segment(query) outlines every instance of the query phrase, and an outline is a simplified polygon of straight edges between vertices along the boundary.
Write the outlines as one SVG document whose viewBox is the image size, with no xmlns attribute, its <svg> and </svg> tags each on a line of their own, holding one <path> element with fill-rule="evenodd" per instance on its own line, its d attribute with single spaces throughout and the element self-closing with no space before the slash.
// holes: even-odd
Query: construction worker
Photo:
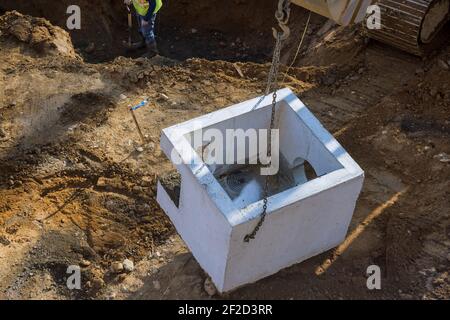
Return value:
<svg viewBox="0 0 450 320">
<path fill-rule="evenodd" d="M 140 35 L 141 35 L 142 39 L 140 42 L 133 44 L 132 48 L 140 48 L 146 46 L 147 51 L 142 57 L 150 58 L 158 54 L 158 51 L 156 42 L 154 29 L 155 25 L 156 15 L 163 5 L 162 0 L 124 0 L 125 4 L 129 7 L 132 3 L 135 10 L 138 22 Z"/>
</svg>

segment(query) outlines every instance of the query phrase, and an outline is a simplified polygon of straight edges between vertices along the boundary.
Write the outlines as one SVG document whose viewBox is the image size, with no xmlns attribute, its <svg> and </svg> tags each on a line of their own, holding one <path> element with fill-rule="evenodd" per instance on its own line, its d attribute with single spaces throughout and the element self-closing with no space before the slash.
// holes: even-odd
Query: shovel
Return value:
<svg viewBox="0 0 450 320">
<path fill-rule="evenodd" d="M 123 41 L 124 46 L 128 48 L 128 49 L 132 49 L 133 45 L 132 40 L 132 30 L 133 26 L 132 19 L 132 13 L 130 8 L 129 5 L 126 5 L 128 14 L 128 41 Z"/>
<path fill-rule="evenodd" d="M 132 40 L 133 26 L 133 22 L 132 13 L 130 8 L 127 4 L 128 18 L 128 41 L 123 40 L 122 42 L 124 46 L 125 46 L 127 50 L 132 51 L 138 50 L 144 48 L 145 48 L 145 43 L 143 39 L 141 42 L 133 42 Z"/>
</svg>

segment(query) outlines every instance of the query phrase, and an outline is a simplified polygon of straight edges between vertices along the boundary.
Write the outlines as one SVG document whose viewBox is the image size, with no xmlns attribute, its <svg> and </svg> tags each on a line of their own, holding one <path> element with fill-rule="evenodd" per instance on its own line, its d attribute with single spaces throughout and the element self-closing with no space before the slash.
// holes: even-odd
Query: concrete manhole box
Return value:
<svg viewBox="0 0 450 320">
<path fill-rule="evenodd" d="M 306 107 L 289 89 L 278 90 L 276 110 L 276 125 L 279 141 L 279 173 L 275 176 L 268 200 L 267 216 L 255 239 L 249 242 L 242 241 L 246 235 L 252 232 L 259 220 L 263 209 L 263 184 L 260 173 L 242 163 L 257 158 L 257 150 L 246 143 L 241 159 L 235 149 L 232 156 L 237 165 L 225 161 L 214 163 L 210 158 L 228 157 L 218 152 L 207 152 L 212 140 L 210 132 L 221 133 L 225 141 L 229 130 L 264 130 L 270 127 L 272 96 L 258 98 L 229 107 L 171 127 L 163 130 L 161 138 L 161 149 L 175 165 L 179 175 L 179 185 L 176 192 L 168 191 L 163 182 L 158 182 L 157 201 L 170 218 L 178 232 L 202 268 L 208 273 L 220 292 L 226 292 L 273 274 L 282 269 L 324 252 L 340 244 L 345 238 L 364 179 L 364 172 L 343 148 Z"/>
</svg>

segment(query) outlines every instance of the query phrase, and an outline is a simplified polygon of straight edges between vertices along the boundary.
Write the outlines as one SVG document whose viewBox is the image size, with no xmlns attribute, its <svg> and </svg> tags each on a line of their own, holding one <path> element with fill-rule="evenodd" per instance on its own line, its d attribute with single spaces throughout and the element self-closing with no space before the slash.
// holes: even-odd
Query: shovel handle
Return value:
<svg viewBox="0 0 450 320">
<path fill-rule="evenodd" d="M 132 15 L 131 10 L 129 6 L 130 5 L 126 5 L 128 13 L 128 44 L 127 42 L 128 47 L 131 47 L 132 41 Z"/>
<path fill-rule="evenodd" d="M 130 30 L 132 27 L 132 15 L 130 11 L 128 14 L 128 26 Z"/>
</svg>

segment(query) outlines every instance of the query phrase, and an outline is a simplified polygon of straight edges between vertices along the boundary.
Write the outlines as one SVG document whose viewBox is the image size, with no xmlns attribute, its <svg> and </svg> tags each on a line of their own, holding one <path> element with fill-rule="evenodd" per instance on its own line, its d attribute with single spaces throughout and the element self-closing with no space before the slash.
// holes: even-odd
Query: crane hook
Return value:
<svg viewBox="0 0 450 320">
<path fill-rule="evenodd" d="M 279 31 L 275 28 L 273 28 L 273 35 L 276 40 L 278 38 L 278 34 L 281 33 L 281 40 L 286 40 L 290 35 L 290 29 L 288 25 L 289 20 L 290 16 L 290 8 L 291 0 L 279 0 L 278 4 L 278 8 L 275 14 L 275 18 L 277 19 L 279 27 L 282 31 Z"/>
</svg>

